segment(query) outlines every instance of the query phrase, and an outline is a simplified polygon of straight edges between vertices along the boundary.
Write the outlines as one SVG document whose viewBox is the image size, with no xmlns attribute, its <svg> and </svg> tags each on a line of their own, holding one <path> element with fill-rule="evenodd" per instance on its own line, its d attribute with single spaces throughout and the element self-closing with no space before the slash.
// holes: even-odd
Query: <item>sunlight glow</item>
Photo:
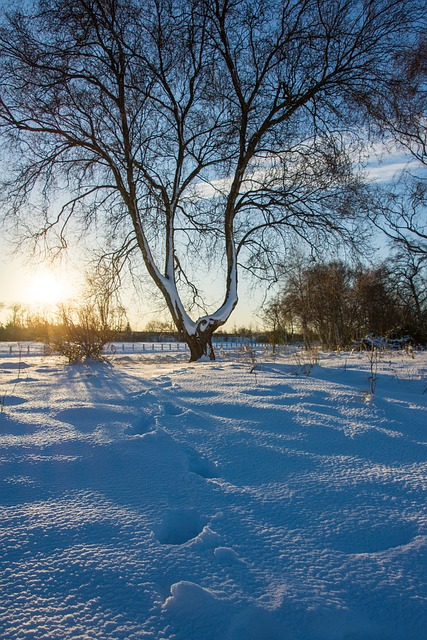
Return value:
<svg viewBox="0 0 427 640">
<path fill-rule="evenodd" d="M 37 272 L 31 280 L 28 286 L 27 298 L 26 302 L 30 304 L 41 305 L 55 305 L 65 301 L 70 296 L 70 287 L 64 280 L 59 278 L 53 273 L 47 270 Z"/>
</svg>

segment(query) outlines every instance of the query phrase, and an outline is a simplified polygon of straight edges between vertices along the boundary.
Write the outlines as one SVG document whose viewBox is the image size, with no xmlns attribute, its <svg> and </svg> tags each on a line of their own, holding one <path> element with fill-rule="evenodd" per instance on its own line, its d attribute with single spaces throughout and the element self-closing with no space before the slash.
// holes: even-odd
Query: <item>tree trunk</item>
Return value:
<svg viewBox="0 0 427 640">
<path fill-rule="evenodd" d="M 215 330 L 211 327 L 208 327 L 208 329 L 204 331 L 199 330 L 194 334 L 190 334 L 184 331 L 183 336 L 190 350 L 190 362 L 195 362 L 205 357 L 211 360 L 215 360 L 215 354 L 212 343 L 212 336 Z"/>
</svg>

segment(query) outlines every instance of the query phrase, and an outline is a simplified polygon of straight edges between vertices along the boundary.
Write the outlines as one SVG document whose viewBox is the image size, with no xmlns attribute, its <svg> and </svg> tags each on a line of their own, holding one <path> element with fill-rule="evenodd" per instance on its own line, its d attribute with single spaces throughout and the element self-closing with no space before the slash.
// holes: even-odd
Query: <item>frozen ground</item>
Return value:
<svg viewBox="0 0 427 640">
<path fill-rule="evenodd" d="M 5 640 L 111 640 L 424 640 L 427 628 L 426 539 L 427 354 L 384 354 L 379 363 L 374 397 L 369 399 L 369 361 L 365 354 L 322 355 L 314 366 L 303 356 L 260 357 L 255 373 L 241 356 L 229 354 L 215 363 L 187 364 L 183 353 L 166 354 L 117 354 L 108 365 L 68 366 L 55 357 L 0 357 L 0 399 L 4 406 L 0 418 L 0 639 Z"/>
</svg>

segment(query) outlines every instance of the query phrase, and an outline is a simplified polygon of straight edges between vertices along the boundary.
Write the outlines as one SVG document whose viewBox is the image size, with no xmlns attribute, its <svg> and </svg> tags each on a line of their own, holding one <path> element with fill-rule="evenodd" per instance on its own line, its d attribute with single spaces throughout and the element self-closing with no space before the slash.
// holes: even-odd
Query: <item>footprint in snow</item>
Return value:
<svg viewBox="0 0 427 640">
<path fill-rule="evenodd" d="M 384 523 L 373 526 L 353 527 L 348 531 L 343 531 L 331 541 L 333 548 L 347 554 L 357 554 L 376 553 L 385 551 L 408 544 L 413 540 L 417 533 L 415 525 L 411 523 L 405 522 L 403 523 Z"/>
<path fill-rule="evenodd" d="M 244 638 L 246 640 L 288 640 L 290 637 L 280 621 L 276 618 L 274 613 L 257 607 L 249 607 L 241 611 L 234 616 L 227 634 L 227 640 L 240 640 Z"/>
<path fill-rule="evenodd" d="M 243 394 L 256 397 L 260 397 L 277 396 L 278 394 L 277 390 L 269 388 L 260 387 L 258 388 L 250 389 L 243 391 Z"/>
<path fill-rule="evenodd" d="M 157 425 L 154 417 L 150 415 L 141 415 L 136 421 L 130 428 L 128 432 L 131 435 L 143 435 L 152 431 L 156 429 Z"/>
<path fill-rule="evenodd" d="M 195 509 L 178 509 L 169 511 L 166 513 L 160 525 L 154 528 L 154 533 L 161 544 L 170 545 L 181 545 L 197 537 L 202 531 L 206 523 L 206 519 L 201 516 Z"/>
<path fill-rule="evenodd" d="M 183 414 L 187 411 L 185 409 L 175 404 L 166 402 L 163 406 L 164 410 L 164 413 L 169 416 L 178 416 Z"/>
<path fill-rule="evenodd" d="M 198 475 L 206 479 L 211 478 L 219 477 L 219 474 L 217 466 L 206 458 L 199 455 L 196 451 L 192 450 L 188 450 L 188 467 L 189 471 Z"/>
<path fill-rule="evenodd" d="M 141 390 L 136 392 L 130 393 L 128 397 L 129 397 L 130 401 L 134 402 L 138 401 L 143 400 L 146 402 L 148 400 L 155 400 L 156 396 L 155 395 L 151 390 L 147 389 L 146 389 Z"/>
<path fill-rule="evenodd" d="M 84 407 L 75 407 L 66 409 L 61 411 L 56 414 L 56 418 L 62 422 L 70 424 L 83 433 L 89 433 L 100 427 L 110 426 L 114 423 L 119 424 L 123 424 L 124 417 L 121 409 L 112 407 L 104 408 Z"/>
<path fill-rule="evenodd" d="M 161 376 L 155 380 L 157 386 L 164 388 L 168 388 L 172 386 L 173 386 L 173 384 L 171 380 L 168 376 Z"/>
<path fill-rule="evenodd" d="M 16 369 L 20 370 L 25 369 L 31 367 L 31 365 L 21 361 L 22 362 L 16 361 L 18 362 L 4 362 L 0 365 L 0 369 L 9 369 L 11 370 Z"/>
<path fill-rule="evenodd" d="M 208 390 L 201 390 L 193 391 L 189 390 L 191 391 L 186 391 L 181 394 L 191 399 L 195 399 L 212 398 L 217 397 L 221 394 L 216 391 Z"/>
<path fill-rule="evenodd" d="M 19 436 L 26 435 L 30 435 L 34 433 L 39 429 L 37 425 L 20 422 L 10 418 L 6 412 L 0 412 L 0 434 L 5 435 L 14 435 Z"/>
<path fill-rule="evenodd" d="M 40 491 L 37 485 L 39 483 L 27 476 L 19 475 L 5 477 L 3 481 L 6 486 L 6 489 L 2 498 L 2 503 L 3 507 L 8 507 L 15 506 L 20 504 L 27 503 L 33 499 L 35 492 Z M 1 484 L 0 487 L 2 489 Z"/>
<path fill-rule="evenodd" d="M 26 399 L 18 396 L 5 394 L 4 396 L 0 397 L 0 399 L 4 407 L 17 406 L 26 403 L 27 401 Z"/>
</svg>

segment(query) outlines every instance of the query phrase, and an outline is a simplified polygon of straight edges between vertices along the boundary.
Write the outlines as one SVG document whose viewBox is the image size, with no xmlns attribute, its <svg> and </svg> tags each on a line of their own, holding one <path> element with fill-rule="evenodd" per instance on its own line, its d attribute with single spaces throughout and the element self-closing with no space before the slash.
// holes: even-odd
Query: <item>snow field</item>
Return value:
<svg viewBox="0 0 427 640">
<path fill-rule="evenodd" d="M 426 500 L 427 354 L 383 354 L 378 364 L 375 396 L 369 397 L 370 362 L 365 354 L 322 354 L 315 363 L 291 352 L 276 358 L 260 356 L 256 372 L 236 353 L 214 363 L 187 364 L 184 354 L 118 355 L 108 364 L 69 366 L 56 357 L 0 358 L 0 397 L 4 406 L 0 418 L 0 637 L 5 640 L 43 639 L 191 640 L 423 640 L 427 626 Z"/>
</svg>

